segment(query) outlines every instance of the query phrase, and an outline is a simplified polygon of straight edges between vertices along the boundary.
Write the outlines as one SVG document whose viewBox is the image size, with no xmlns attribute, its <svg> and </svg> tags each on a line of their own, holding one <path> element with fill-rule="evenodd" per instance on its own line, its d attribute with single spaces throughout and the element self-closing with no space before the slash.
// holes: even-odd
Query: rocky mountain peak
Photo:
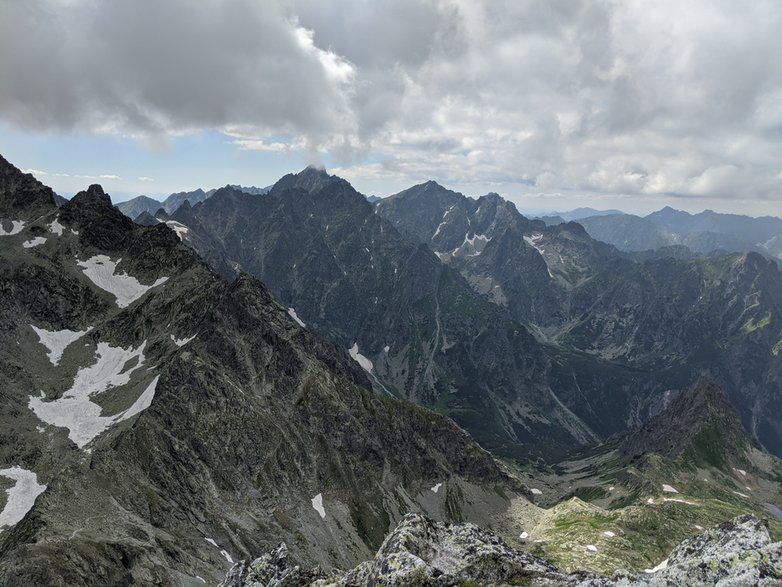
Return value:
<svg viewBox="0 0 782 587">
<path fill-rule="evenodd" d="M 274 185 L 273 190 L 278 193 L 284 190 L 296 188 L 305 190 L 310 193 L 318 192 L 331 183 L 339 181 L 345 181 L 335 176 L 329 175 L 325 168 L 310 165 L 296 174 L 289 174 L 285 176 Z"/>
<path fill-rule="evenodd" d="M 741 461 L 752 442 L 742 424 L 738 412 L 730 403 L 721 388 L 709 377 L 700 377 L 692 386 L 683 392 L 663 411 L 627 437 L 620 449 L 623 455 L 632 459 L 650 453 L 655 453 L 674 459 L 685 457 L 700 465 L 705 464 L 723 468 L 730 463 Z"/>
<path fill-rule="evenodd" d="M 5 219 L 26 220 L 31 219 L 56 207 L 54 191 L 41 183 L 30 174 L 24 173 L 6 160 L 0 155 L 0 220 Z"/>
<path fill-rule="evenodd" d="M 73 227 L 81 233 L 81 238 L 84 243 L 101 248 L 115 250 L 123 247 L 125 239 L 133 226 L 133 222 L 113 206 L 109 195 L 105 193 L 101 185 L 95 184 L 80 192 L 60 208 L 60 217 L 66 224 Z"/>
</svg>

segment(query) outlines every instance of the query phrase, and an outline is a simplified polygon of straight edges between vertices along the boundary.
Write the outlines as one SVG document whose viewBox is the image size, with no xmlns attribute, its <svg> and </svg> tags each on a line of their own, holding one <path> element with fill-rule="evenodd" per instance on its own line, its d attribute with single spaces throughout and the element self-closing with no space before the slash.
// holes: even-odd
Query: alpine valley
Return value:
<svg viewBox="0 0 782 587">
<path fill-rule="evenodd" d="M 430 182 L 372 202 L 343 180 L 313 166 L 284 177 L 268 189 L 232 187 L 174 194 L 164 202 L 141 198 L 115 206 L 100 185 L 93 185 L 68 200 L 0 158 L 0 585 L 218 585 L 583 585 L 780 585 L 782 580 L 782 277 L 772 253 L 746 248 L 704 251 L 665 238 L 635 250 L 595 240 L 580 222 L 528 218 L 495 193 L 473 199 Z"/>
</svg>

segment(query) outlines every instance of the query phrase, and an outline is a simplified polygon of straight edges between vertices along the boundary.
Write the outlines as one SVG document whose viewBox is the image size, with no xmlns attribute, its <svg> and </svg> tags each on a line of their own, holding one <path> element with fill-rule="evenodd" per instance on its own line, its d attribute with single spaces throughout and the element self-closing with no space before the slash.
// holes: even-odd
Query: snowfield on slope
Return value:
<svg viewBox="0 0 782 587">
<path fill-rule="evenodd" d="M 7 496 L 7 502 L 0 514 L 0 532 L 6 527 L 10 527 L 21 521 L 33 506 L 37 497 L 46 490 L 46 486 L 38 483 L 36 473 L 16 466 L 0 470 L 0 476 L 16 481 L 14 486 L 6 490 Z"/>
<path fill-rule="evenodd" d="M 115 262 L 106 255 L 96 255 L 85 261 L 77 261 L 78 266 L 82 268 L 84 274 L 97 286 L 115 296 L 118 307 L 125 308 L 145 294 L 151 289 L 167 281 L 169 277 L 161 277 L 150 285 L 141 284 L 137 279 L 125 273 L 117 273 L 116 268 L 122 258 Z"/>
<path fill-rule="evenodd" d="M 46 237 L 35 237 L 31 239 L 22 243 L 23 248 L 33 248 L 41 245 L 45 243 L 47 239 Z"/>
<path fill-rule="evenodd" d="M 24 221 L 19 221 L 15 220 L 5 221 L 11 223 L 11 228 L 7 231 L 3 226 L 4 221 L 0 220 L 0 236 L 11 236 L 20 233 L 26 224 Z"/>
<path fill-rule="evenodd" d="M 91 397 L 109 389 L 125 385 L 130 382 L 131 375 L 144 365 L 144 350 L 146 342 L 136 349 L 126 349 L 111 346 L 107 343 L 100 342 L 96 351 L 97 359 L 93 365 L 79 369 L 70 388 L 59 399 L 48 401 L 42 390 L 40 397 L 30 396 L 28 405 L 38 418 L 51 425 L 69 428 L 69 438 L 81 449 L 112 425 L 127 419 L 141 412 L 151 404 L 159 377 L 155 377 L 148 385 L 145 390 L 128 409 L 111 416 L 103 416 L 101 406 L 91 401 Z M 132 360 L 136 360 L 135 366 L 126 370 L 126 365 Z"/>
<path fill-rule="evenodd" d="M 56 366 L 61 358 L 63 353 L 68 346 L 89 332 L 90 329 L 83 331 L 74 331 L 66 329 L 58 331 L 50 331 L 30 325 L 37 335 L 41 344 L 47 348 L 47 354 L 51 363 Z"/>
<path fill-rule="evenodd" d="M 357 343 L 354 343 L 352 347 L 348 351 L 351 357 L 366 371 L 371 373 L 373 369 L 373 363 L 366 357 L 359 353 L 359 348 Z"/>
<path fill-rule="evenodd" d="M 297 314 L 295 309 L 291 307 L 289 308 L 288 309 L 288 313 L 293 320 L 297 322 L 302 328 L 306 328 L 306 324 L 301 320 Z"/>
</svg>

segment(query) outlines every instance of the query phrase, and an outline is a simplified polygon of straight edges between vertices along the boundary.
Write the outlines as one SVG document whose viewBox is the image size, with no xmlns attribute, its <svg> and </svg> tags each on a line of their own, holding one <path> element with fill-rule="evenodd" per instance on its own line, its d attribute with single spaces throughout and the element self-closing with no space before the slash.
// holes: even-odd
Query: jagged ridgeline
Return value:
<svg viewBox="0 0 782 587">
<path fill-rule="evenodd" d="M 313 167 L 300 172 L 283 177 L 265 196 L 254 196 L 225 187 L 200 204 L 181 206 L 169 219 L 188 229 L 182 236 L 219 272 L 247 271 L 262 280 L 285 306 L 290 307 L 307 328 L 338 342 L 359 360 L 378 393 L 407 398 L 453 418 L 486 448 L 503 456 L 526 457 L 531 453 L 555 453 L 595 441 L 626 428 L 628 415 L 613 406 L 631 405 L 636 388 L 631 371 L 582 354 L 573 361 L 536 340 L 530 330 L 503 307 L 473 288 L 466 278 L 425 246 L 399 231 L 346 181 Z M 481 239 L 465 247 L 466 253 L 481 250 Z M 526 246 L 520 232 L 517 241 Z"/>
<path fill-rule="evenodd" d="M 775 263 L 746 247 L 739 253 L 716 252 L 707 256 L 696 255 L 684 247 L 667 248 L 632 256 L 591 238 L 579 223 L 569 222 L 552 226 L 522 217 L 513 204 L 492 193 L 475 200 L 428 181 L 375 203 L 375 212 L 416 241 L 427 245 L 448 265 L 458 270 L 476 292 L 486 296 L 536 333 L 551 361 L 551 388 L 571 411 L 604 439 L 618 428 L 633 428 L 667 406 L 665 391 L 685 389 L 702 374 L 709 374 L 725 391 L 750 433 L 769 451 L 782 456 L 782 358 L 782 274 Z M 593 217 L 594 222 L 609 222 L 613 216 Z M 759 219 L 750 225 L 767 224 L 773 219 Z M 749 229 L 746 238 L 759 236 Z"/>
<path fill-rule="evenodd" d="M 360 360 L 377 392 L 411 399 L 452 418 L 493 453 L 514 458 L 535 454 L 560 455 L 578 445 L 588 445 L 637 426 L 667 406 L 671 390 L 682 390 L 706 372 L 723 388 L 749 431 L 766 449 L 782 455 L 781 326 L 782 276 L 775 265 L 754 253 L 703 257 L 680 251 L 659 251 L 642 258 L 628 255 L 593 238 L 575 221 L 553 226 L 521 216 L 513 204 L 493 193 L 474 200 L 430 181 L 371 204 L 344 180 L 315 168 L 283 177 L 266 195 L 253 195 L 225 187 L 193 207 L 188 204 L 158 219 L 178 228 L 183 239 L 219 272 L 231 276 L 243 270 L 257 276 L 310 330 L 336 341 Z"/>
<path fill-rule="evenodd" d="M 117 211 L 99 186 L 94 185 L 57 209 L 52 191 L 0 158 L 0 513 L 0 585 L 216 584 L 236 560 L 285 540 L 299 561 L 348 568 L 369 557 L 406 511 L 420 511 L 439 519 L 485 521 L 507 509 L 511 498 L 525 489 L 451 421 L 415 406 L 373 393 L 366 374 L 346 351 L 302 328 L 259 282 L 245 274 L 231 283 L 220 278 L 163 222 L 150 227 L 137 225 Z"/>
</svg>

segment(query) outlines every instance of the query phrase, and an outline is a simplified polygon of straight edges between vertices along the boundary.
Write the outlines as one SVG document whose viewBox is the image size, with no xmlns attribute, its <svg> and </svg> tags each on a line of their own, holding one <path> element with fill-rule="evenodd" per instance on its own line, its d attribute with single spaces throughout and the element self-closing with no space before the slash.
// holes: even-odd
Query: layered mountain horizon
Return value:
<svg viewBox="0 0 782 587">
<path fill-rule="evenodd" d="M 491 529 L 514 548 L 535 549 L 567 573 L 584 570 L 602 574 L 619 563 L 639 572 L 655 566 L 682 538 L 740 515 L 771 516 L 771 536 L 780 536 L 772 509 L 779 506 L 782 441 L 778 358 L 782 284 L 778 266 L 755 253 L 640 259 L 592 238 L 578 222 L 554 225 L 525 217 L 496 193 L 473 200 L 430 181 L 373 203 L 342 179 L 312 167 L 283 177 L 263 195 L 228 186 L 193 204 L 187 197 L 175 210 L 142 211 L 134 224 L 97 184 L 61 204 L 53 191 L 0 157 L 0 377 L 4 400 L 0 407 L 0 584 L 217 584 L 235 562 L 270 550 L 283 540 L 296 562 L 329 570 L 353 567 L 370 559 L 408 512 L 449 523 L 471 522 Z M 644 537 L 639 519 L 653 520 L 658 533 Z M 699 431 L 690 447 L 680 435 Z"/>
</svg>

